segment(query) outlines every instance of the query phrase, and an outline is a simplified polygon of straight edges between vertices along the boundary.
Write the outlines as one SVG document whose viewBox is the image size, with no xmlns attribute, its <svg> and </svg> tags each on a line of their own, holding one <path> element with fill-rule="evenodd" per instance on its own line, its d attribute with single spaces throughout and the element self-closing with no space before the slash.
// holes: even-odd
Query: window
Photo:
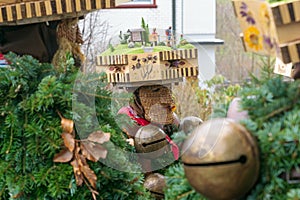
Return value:
<svg viewBox="0 0 300 200">
<path fill-rule="evenodd" d="M 157 7 L 156 2 L 156 0 L 116 0 L 116 7 L 119 8 L 155 8 Z"/>
</svg>

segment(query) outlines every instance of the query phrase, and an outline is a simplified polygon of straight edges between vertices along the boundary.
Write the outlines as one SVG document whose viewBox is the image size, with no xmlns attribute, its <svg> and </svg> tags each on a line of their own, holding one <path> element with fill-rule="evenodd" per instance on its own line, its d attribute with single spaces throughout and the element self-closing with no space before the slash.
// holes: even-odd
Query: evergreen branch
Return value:
<svg viewBox="0 0 300 200">
<path fill-rule="evenodd" d="M 125 194 L 127 197 L 128 193 L 124 191 L 119 189 L 113 188 L 112 190 L 119 193 L 124 194 Z"/>
<path fill-rule="evenodd" d="M 57 167 L 55 164 L 54 166 L 53 166 L 46 171 L 46 172 L 42 177 L 40 181 L 41 183 L 45 180 L 47 176 L 51 171 Z"/>
<path fill-rule="evenodd" d="M 27 198 L 34 199 L 41 199 L 45 198 L 58 199 L 91 199 L 95 198 L 104 199 L 113 199 L 116 195 L 121 199 L 136 199 L 137 195 L 142 195 L 142 199 L 149 199 L 150 194 L 144 190 L 142 182 L 132 178 L 133 175 L 117 170 L 112 170 L 104 166 L 92 165 L 90 169 L 85 163 L 79 163 L 85 167 L 87 175 L 83 182 L 88 185 L 80 188 L 75 186 L 76 184 L 67 187 L 70 181 L 70 175 L 75 169 L 67 165 L 57 165 L 49 157 L 56 153 L 61 144 L 58 135 L 62 128 L 58 126 L 59 116 L 56 111 L 60 110 L 63 116 L 65 113 L 72 114 L 72 98 L 80 100 L 90 99 L 88 95 L 96 97 L 97 113 L 104 113 L 104 116 L 100 115 L 102 122 L 99 124 L 112 132 L 120 129 L 113 120 L 113 116 L 108 111 L 107 106 L 112 98 L 106 87 L 102 85 L 102 76 L 97 78 L 95 77 L 90 78 L 90 74 L 83 74 L 82 81 L 79 90 L 86 92 L 95 93 L 85 89 L 83 84 L 97 85 L 95 95 L 91 94 L 82 94 L 78 93 L 78 97 L 71 94 L 75 93 L 72 86 L 76 80 L 78 70 L 73 70 L 71 67 L 72 63 L 67 64 L 66 75 L 54 70 L 52 64 L 47 64 L 39 63 L 29 56 L 24 56 L 20 57 L 11 53 L 12 70 L 5 70 L 0 73 L 5 76 L 0 82 L 0 87 L 3 94 L 9 95 L 2 95 L 1 103 L 6 106 L 1 109 L 3 119 L 0 125 L 1 132 L 0 137 L 3 141 L 1 148 L 3 152 L 0 159 L 1 178 L 0 195 L 0 199 L 17 198 L 23 199 Z M 90 112 L 84 112 L 82 113 L 76 113 L 80 119 L 85 120 L 83 123 L 88 129 Z M 122 146 L 124 142 L 119 134 L 114 136 L 115 143 Z M 123 155 L 115 155 L 117 160 L 128 160 L 127 156 Z M 101 192 L 96 196 L 96 190 L 97 183 L 101 183 Z M 117 193 L 112 191 L 112 184 L 117 188 L 122 187 Z M 113 177 L 120 177 L 117 184 Z M 85 108 L 87 102 L 83 102 L 81 106 Z M 94 181 L 94 176 L 98 177 L 98 182 Z M 128 184 L 129 180 L 133 180 L 133 184 Z M 92 194 L 88 191 L 92 188 Z M 68 141 L 69 146 L 72 141 Z M 107 126 L 108 123 L 113 126 Z M 103 170 L 102 175 L 100 167 Z M 96 172 L 95 176 L 92 171 Z"/>
<path fill-rule="evenodd" d="M 22 155 L 23 153 L 22 159 L 23 167 L 22 165 L 23 173 L 24 174 L 26 174 L 26 156 L 27 158 L 26 153 L 27 148 L 26 143 L 26 139 L 24 133 L 24 129 L 22 129 L 22 144 L 23 142 Z M 25 113 L 25 118 L 24 122 L 23 127 L 26 127 L 27 126 L 28 118 L 27 113 Z"/>
<path fill-rule="evenodd" d="M 194 190 L 190 190 L 190 191 L 184 193 L 180 195 L 176 198 L 178 200 L 191 194 L 195 192 Z"/>
<path fill-rule="evenodd" d="M 286 111 L 291 110 L 289 109 L 293 108 L 293 105 L 288 105 L 286 106 L 273 111 L 267 115 L 259 119 L 262 121 L 265 121 L 269 119 L 270 118 L 271 118 L 280 113 Z"/>
<path fill-rule="evenodd" d="M 10 140 L 9 145 L 6 151 L 6 153 L 7 155 L 10 151 L 10 149 L 12 145 L 13 135 L 13 130 L 11 126 L 10 132 L 11 136 L 10 134 Z"/>
<path fill-rule="evenodd" d="M 168 176 L 169 179 L 182 179 L 184 177 L 178 176 Z"/>
<path fill-rule="evenodd" d="M 0 192 L 0 196 L 1 198 L 3 194 L 6 188 L 7 187 L 3 187 Z"/>
<path fill-rule="evenodd" d="M 115 100 L 113 99 L 124 100 L 128 101 L 131 99 L 127 98 L 114 98 L 106 96 L 94 94 L 84 92 L 76 90 L 73 91 L 86 95 L 95 97 L 104 99 Z"/>
<path fill-rule="evenodd" d="M 60 146 L 59 145 L 55 145 L 57 144 L 50 138 L 49 137 L 45 137 L 46 140 L 56 149 L 60 148 Z"/>
<path fill-rule="evenodd" d="M 88 80 L 83 82 L 84 84 L 96 81 L 100 81 L 102 82 L 107 79 L 103 77 L 96 77 L 98 78 L 90 79 Z"/>
<path fill-rule="evenodd" d="M 101 171 L 101 175 L 102 175 L 106 178 L 110 180 L 111 180 L 111 177 L 107 175 L 104 171 Z"/>
<path fill-rule="evenodd" d="M 13 160 L 11 160 L 7 166 L 3 171 L 3 174 L 5 174 L 8 169 L 12 166 Z M 15 152 L 14 157 L 16 154 Z M 0 196 L 1 198 L 1 194 Z"/>
</svg>

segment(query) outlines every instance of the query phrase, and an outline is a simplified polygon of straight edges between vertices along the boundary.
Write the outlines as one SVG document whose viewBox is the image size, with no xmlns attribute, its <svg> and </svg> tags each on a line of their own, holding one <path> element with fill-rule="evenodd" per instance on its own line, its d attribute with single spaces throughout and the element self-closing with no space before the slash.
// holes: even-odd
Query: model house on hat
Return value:
<svg viewBox="0 0 300 200">
<path fill-rule="evenodd" d="M 170 47 L 156 45 L 151 52 L 145 51 L 142 47 L 124 48 L 124 44 L 115 46 L 116 50 L 112 51 L 108 49 L 96 58 L 97 70 L 106 72 L 108 82 L 121 87 L 137 87 L 141 85 L 151 85 L 155 84 L 162 85 L 172 83 L 177 83 L 183 81 L 184 78 L 189 77 L 198 77 L 198 56 L 197 49 L 191 45 L 187 45 L 187 48 L 182 48 L 174 50 Z M 119 46 L 121 46 L 119 50 Z"/>
</svg>

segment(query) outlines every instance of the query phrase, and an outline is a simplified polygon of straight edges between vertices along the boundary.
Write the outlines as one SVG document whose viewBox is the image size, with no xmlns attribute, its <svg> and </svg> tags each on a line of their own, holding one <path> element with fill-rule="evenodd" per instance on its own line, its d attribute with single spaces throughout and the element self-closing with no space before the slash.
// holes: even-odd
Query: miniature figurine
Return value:
<svg viewBox="0 0 300 200">
<path fill-rule="evenodd" d="M 157 130 L 153 127 L 148 131 L 155 133 L 161 132 L 165 133 L 165 138 L 167 142 L 171 145 L 172 152 L 176 161 L 179 156 L 179 150 L 177 146 L 170 138 L 175 128 L 178 128 L 179 124 L 179 121 L 175 113 L 173 112 L 175 108 L 175 104 L 170 90 L 168 87 L 160 85 L 150 85 L 148 86 L 142 86 L 136 89 L 133 93 L 133 98 L 129 105 L 130 106 L 123 107 L 119 110 L 118 114 L 125 114 L 131 118 L 135 123 L 133 124 L 123 124 L 123 129 L 129 138 L 129 141 L 132 145 L 138 132 L 142 132 L 147 130 L 143 126 L 155 125 L 158 129 Z M 145 172 L 152 172 L 151 163 L 151 159 L 148 159 L 142 156 L 140 157 L 142 167 Z M 143 153 L 142 151 L 137 153 Z"/>
<path fill-rule="evenodd" d="M 187 44 L 188 44 L 187 40 L 183 37 L 183 34 L 180 35 L 180 40 L 179 44 L 182 46 L 186 45 Z"/>
<path fill-rule="evenodd" d="M 167 41 L 167 46 L 171 47 L 169 46 L 171 46 L 172 32 L 172 28 L 170 25 L 169 27 L 166 31 Z"/>
<path fill-rule="evenodd" d="M 149 37 L 149 41 L 150 41 L 152 46 L 157 46 L 158 42 L 158 38 L 159 36 L 157 32 L 156 33 L 156 28 L 153 28 L 153 32 L 152 33 Z"/>
<path fill-rule="evenodd" d="M 170 137 L 173 133 L 174 129 L 177 129 L 179 125 L 179 121 L 175 113 L 174 114 L 175 104 L 170 90 L 167 86 L 159 85 L 151 85 L 147 86 L 139 86 L 133 93 L 133 98 L 128 106 L 122 107 L 117 114 L 125 114 L 135 123 L 125 123 L 124 118 L 122 121 L 122 128 L 129 138 L 127 141 L 133 146 L 134 146 L 138 154 L 138 160 L 141 165 L 142 169 L 145 174 L 145 186 L 150 192 L 154 192 L 154 194 L 163 196 L 163 188 L 159 191 L 155 190 L 152 185 L 153 177 L 154 175 L 154 182 L 158 182 L 164 188 L 165 184 L 164 176 L 154 172 L 153 166 L 152 166 L 154 159 L 159 158 L 167 153 L 172 153 L 176 161 L 179 157 L 179 147 L 172 141 Z"/>
</svg>

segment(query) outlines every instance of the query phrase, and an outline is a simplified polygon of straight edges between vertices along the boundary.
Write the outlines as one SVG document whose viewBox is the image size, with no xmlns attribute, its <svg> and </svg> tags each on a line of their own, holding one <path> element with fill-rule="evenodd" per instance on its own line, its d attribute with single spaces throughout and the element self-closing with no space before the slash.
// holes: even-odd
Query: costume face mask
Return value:
<svg viewBox="0 0 300 200">
<path fill-rule="evenodd" d="M 154 85 L 152 86 L 143 86 L 139 88 L 139 94 L 138 92 L 140 102 L 144 110 L 144 115 L 145 119 L 151 122 L 162 124 L 172 124 L 174 120 L 173 112 L 172 110 L 175 106 L 174 100 L 173 100 L 171 92 L 167 87 L 160 85 Z"/>
</svg>

